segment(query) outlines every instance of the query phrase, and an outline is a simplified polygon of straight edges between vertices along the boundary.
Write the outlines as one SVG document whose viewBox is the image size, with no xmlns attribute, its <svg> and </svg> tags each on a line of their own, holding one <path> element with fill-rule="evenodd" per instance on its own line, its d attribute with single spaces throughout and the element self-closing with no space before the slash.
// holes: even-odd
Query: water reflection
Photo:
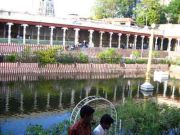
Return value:
<svg viewBox="0 0 180 135">
<path fill-rule="evenodd" d="M 41 111 L 41 112 L 61 109 L 65 109 L 70 108 L 74 106 L 82 99 L 88 96 L 93 95 L 101 96 L 113 102 L 123 102 L 128 97 L 139 98 L 143 97 L 140 91 L 140 85 L 144 82 L 143 78 L 134 79 L 136 78 L 115 78 L 113 79 L 85 79 L 75 80 L 71 79 L 53 80 L 44 80 L 44 79 L 37 81 L 16 81 L 0 82 L 0 115 L 3 116 L 16 114 L 16 115 L 24 113 L 25 114 Z M 179 101 L 179 86 L 173 86 L 173 83 L 168 83 L 170 82 L 166 81 L 162 83 L 156 82 L 152 82 L 156 89 L 152 95 L 155 96 L 174 99 L 174 100 Z"/>
</svg>

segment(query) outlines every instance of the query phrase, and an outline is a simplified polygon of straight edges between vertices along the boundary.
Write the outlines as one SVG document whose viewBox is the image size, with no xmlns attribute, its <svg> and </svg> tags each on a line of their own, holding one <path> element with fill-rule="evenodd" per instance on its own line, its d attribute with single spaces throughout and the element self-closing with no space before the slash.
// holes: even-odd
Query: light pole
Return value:
<svg viewBox="0 0 180 135">
<path fill-rule="evenodd" d="M 154 36 L 154 32 L 155 24 L 152 24 L 151 27 L 151 33 L 149 45 L 149 52 L 148 61 L 146 74 L 146 78 L 145 82 L 141 85 L 141 89 L 142 93 L 146 96 L 148 96 L 147 92 L 150 94 L 148 95 L 152 95 L 152 91 L 154 90 L 154 86 L 150 83 L 150 74 L 151 66 L 152 52 L 153 42 Z M 144 94 L 145 93 L 147 94 Z"/>
</svg>

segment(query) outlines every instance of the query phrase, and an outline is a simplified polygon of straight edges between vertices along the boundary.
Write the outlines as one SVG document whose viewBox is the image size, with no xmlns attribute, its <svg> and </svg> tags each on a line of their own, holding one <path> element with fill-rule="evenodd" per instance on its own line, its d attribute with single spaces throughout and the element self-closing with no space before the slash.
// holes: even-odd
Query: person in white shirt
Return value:
<svg viewBox="0 0 180 135">
<path fill-rule="evenodd" d="M 114 121 L 112 117 L 108 114 L 104 114 L 101 118 L 100 123 L 93 131 L 93 135 L 107 135 L 107 132 L 111 125 Z"/>
</svg>

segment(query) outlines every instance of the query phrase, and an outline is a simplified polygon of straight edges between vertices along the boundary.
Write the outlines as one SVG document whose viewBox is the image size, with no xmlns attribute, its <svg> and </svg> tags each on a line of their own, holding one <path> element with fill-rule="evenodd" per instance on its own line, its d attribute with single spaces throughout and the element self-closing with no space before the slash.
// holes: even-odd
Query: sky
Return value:
<svg viewBox="0 0 180 135">
<path fill-rule="evenodd" d="M 68 14 L 78 14 L 80 16 L 85 17 L 89 17 L 91 14 L 91 9 L 95 1 L 96 0 L 54 0 L 55 8 L 55 13 L 57 17 L 63 17 L 67 15 Z M 29 12 L 34 13 L 38 6 L 38 0 L 0 0 L 0 10 L 6 10 L 22 12 Z M 32 6 L 33 5 L 35 6 Z"/>
</svg>

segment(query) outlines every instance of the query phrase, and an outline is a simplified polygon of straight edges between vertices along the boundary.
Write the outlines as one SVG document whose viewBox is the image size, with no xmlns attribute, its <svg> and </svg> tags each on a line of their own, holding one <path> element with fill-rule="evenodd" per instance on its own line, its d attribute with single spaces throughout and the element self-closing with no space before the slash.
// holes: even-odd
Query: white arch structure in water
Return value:
<svg viewBox="0 0 180 135">
<path fill-rule="evenodd" d="M 79 114 L 80 110 L 82 107 L 83 106 L 95 101 L 103 101 L 109 104 L 110 106 L 111 111 L 111 115 L 115 120 L 114 125 L 115 123 L 115 128 L 117 124 L 117 112 L 114 105 L 108 100 L 102 97 L 98 96 L 89 96 L 83 99 L 76 105 L 71 114 L 70 121 L 71 124 L 74 124 L 77 120 L 77 118 Z"/>
</svg>

